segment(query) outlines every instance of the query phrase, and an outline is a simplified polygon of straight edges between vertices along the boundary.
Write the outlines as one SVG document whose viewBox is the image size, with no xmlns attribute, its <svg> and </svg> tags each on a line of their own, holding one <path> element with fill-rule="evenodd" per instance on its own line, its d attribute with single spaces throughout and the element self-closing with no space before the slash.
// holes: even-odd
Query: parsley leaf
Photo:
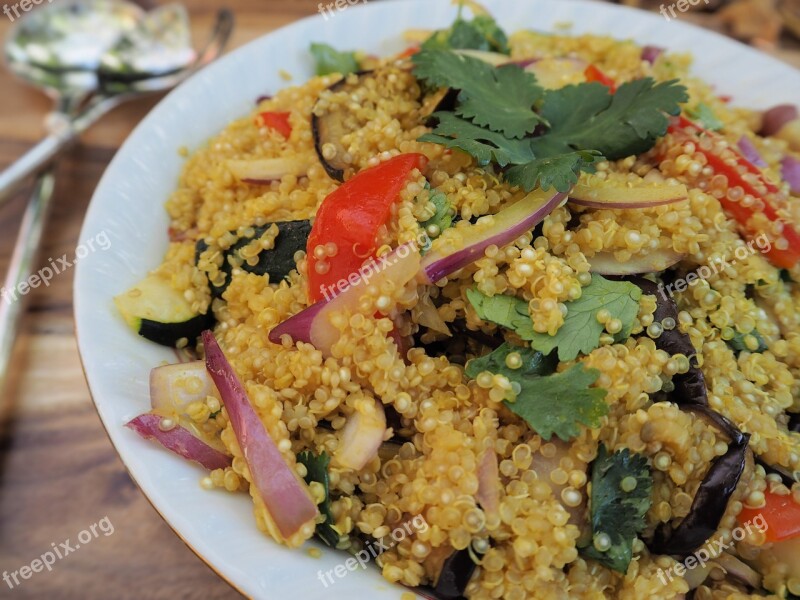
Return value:
<svg viewBox="0 0 800 600">
<path fill-rule="evenodd" d="M 434 226 L 438 227 L 440 233 L 451 226 L 453 221 L 453 211 L 447 196 L 441 191 L 436 190 L 430 193 L 429 199 L 433 204 L 436 210 L 433 216 L 420 225 L 427 231 L 427 227 Z"/>
<path fill-rule="evenodd" d="M 597 151 L 575 151 L 544 158 L 536 158 L 524 164 L 517 164 L 506 171 L 505 178 L 510 184 L 519 186 L 527 190 L 532 190 L 538 186 L 545 190 L 553 186 L 558 192 L 566 193 L 578 182 L 578 172 L 591 170 L 592 163 L 603 159 Z"/>
<path fill-rule="evenodd" d="M 316 75 L 321 76 L 336 73 L 347 75 L 359 71 L 359 64 L 353 52 L 342 52 L 338 51 L 328 44 L 318 43 L 312 43 L 310 47 L 310 51 L 316 63 Z"/>
<path fill-rule="evenodd" d="M 460 90 L 455 111 L 457 115 L 469 119 L 475 124 L 502 133 L 508 138 L 521 138 L 532 132 L 542 120 L 532 107 L 540 100 L 545 90 L 537 85 L 535 76 L 516 65 L 506 65 L 496 68 L 478 59 L 444 50 L 427 50 L 415 54 L 412 59 L 417 77 L 439 87 L 448 87 Z"/>
<path fill-rule="evenodd" d="M 464 19 L 459 16 L 450 29 L 437 31 L 428 38 L 422 45 L 422 49 L 468 49 L 486 51 L 493 51 L 505 54 L 510 54 L 507 36 L 490 15 L 477 15 L 471 22 Z"/>
<path fill-rule="evenodd" d="M 768 350 L 768 346 L 759 331 L 754 329 L 748 334 L 743 334 L 736 331 L 732 339 L 726 341 L 730 348 L 737 354 L 743 351 L 754 353 L 762 353 Z M 756 348 L 751 350 L 745 342 L 745 338 L 749 335 L 752 335 L 756 340 L 758 344 Z"/>
<path fill-rule="evenodd" d="M 641 288 L 628 282 L 608 280 L 594 273 L 591 284 L 583 288 L 581 298 L 566 303 L 567 313 L 564 322 L 554 335 L 536 332 L 528 310 L 528 302 L 512 296 L 498 295 L 489 297 L 474 289 L 467 290 L 467 297 L 481 319 L 490 321 L 513 330 L 523 339 L 531 342 L 531 347 L 547 354 L 557 347 L 559 361 L 574 360 L 580 353 L 587 354 L 598 347 L 604 327 L 597 319 L 597 312 L 602 309 L 608 310 L 612 317 L 621 320 L 622 330 L 615 336 L 618 341 L 628 337 L 638 313 Z"/>
<path fill-rule="evenodd" d="M 689 117 L 697 121 L 705 128 L 714 131 L 719 131 L 724 127 L 724 123 L 720 120 L 709 106 L 701 102 L 693 109 L 687 109 L 686 112 Z"/>
<path fill-rule="evenodd" d="M 506 342 L 485 356 L 473 359 L 468 362 L 465 369 L 466 374 L 471 378 L 476 378 L 481 372 L 488 371 L 508 377 L 510 381 L 518 381 L 521 377 L 544 376 L 552 374 L 558 365 L 555 355 L 546 355 L 526 347 L 517 346 Z M 512 369 L 507 366 L 506 361 L 507 356 L 514 352 L 519 353 L 522 360 L 521 366 L 517 369 Z"/>
<path fill-rule="evenodd" d="M 523 419 L 537 433 L 548 441 L 554 434 L 566 442 L 580 433 L 580 424 L 596 428 L 600 423 L 600 419 L 608 413 L 608 406 L 604 401 L 606 390 L 588 387 L 599 377 L 599 370 L 585 368 L 578 363 L 563 373 L 554 373 L 557 361 L 554 354 L 546 355 L 532 349 L 504 343 L 488 355 L 470 360 L 466 367 L 466 374 L 473 379 L 485 371 L 506 376 L 512 382 L 516 382 L 520 388 L 515 400 L 503 402 L 509 409 Z M 521 356 L 521 366 L 516 369 L 509 368 L 506 363 L 507 356 L 514 351 Z"/>
<path fill-rule="evenodd" d="M 321 514 L 325 517 L 325 521 L 317 524 L 316 535 L 329 546 L 335 548 L 340 541 L 341 535 L 334 525 L 329 488 L 329 469 L 330 456 L 324 451 L 318 456 L 307 450 L 296 455 L 299 462 L 306 466 L 307 473 L 304 479 L 309 484 L 316 481 L 323 485 L 325 492 L 325 499 L 319 506 Z"/>
<path fill-rule="evenodd" d="M 657 83 L 651 78 L 643 78 L 621 84 L 613 95 L 606 86 L 596 82 L 573 85 L 545 92 L 540 114 L 550 125 L 550 130 L 531 141 L 535 156 L 552 156 L 576 150 L 594 150 L 600 152 L 606 159 L 614 160 L 641 153 L 651 149 L 657 138 L 665 135 L 669 123 L 667 115 L 680 114 L 680 103 L 688 100 L 686 89 L 675 81 Z"/>
<path fill-rule="evenodd" d="M 598 455 L 592 466 L 591 513 L 593 539 L 597 542 L 597 536 L 603 534 L 608 537 L 611 544 L 607 551 L 600 551 L 593 545 L 582 548 L 582 554 L 599 562 L 609 568 L 625 574 L 632 559 L 632 543 L 645 527 L 645 516 L 652 503 L 651 495 L 653 483 L 651 474 L 645 457 L 631 453 L 627 448 L 610 455 L 605 446 L 601 444 Z M 633 479 L 635 487 L 629 489 Z M 627 483 L 623 487 L 623 479 Z"/>
<path fill-rule="evenodd" d="M 433 142 L 449 148 L 456 148 L 464 151 L 476 158 L 479 165 L 485 166 L 493 162 L 503 167 L 509 164 L 515 164 L 524 163 L 534 158 L 530 148 L 530 143 L 526 140 L 514 140 L 506 138 L 501 134 L 478 126 L 449 112 L 437 112 L 431 115 L 440 121 L 433 131 L 420 137 L 419 141 Z"/>
<path fill-rule="evenodd" d="M 467 289 L 465 294 L 481 319 L 492 322 L 514 331 L 524 340 L 531 340 L 536 333 L 533 329 L 533 325 L 528 308 L 528 302 L 513 296 L 503 295 L 487 296 L 476 289 Z"/>
</svg>

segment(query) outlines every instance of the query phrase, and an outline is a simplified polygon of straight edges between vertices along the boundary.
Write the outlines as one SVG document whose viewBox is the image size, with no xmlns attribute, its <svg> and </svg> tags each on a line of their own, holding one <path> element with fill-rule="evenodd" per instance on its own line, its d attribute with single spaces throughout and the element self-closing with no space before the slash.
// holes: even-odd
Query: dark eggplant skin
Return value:
<svg viewBox="0 0 800 600">
<path fill-rule="evenodd" d="M 433 593 L 441 600 L 458 600 L 464 597 L 464 592 L 477 566 L 473 561 L 467 549 L 456 551 L 445 560 L 440 574 L 433 589 Z"/>
<path fill-rule="evenodd" d="M 139 335 L 149 340 L 164 346 L 175 347 L 180 339 L 186 338 L 191 346 L 204 330 L 212 328 L 215 321 L 214 315 L 210 311 L 206 314 L 199 315 L 181 323 L 163 323 L 146 319 L 141 319 L 138 331 Z"/>
<path fill-rule="evenodd" d="M 305 250 L 311 229 L 311 224 L 309 220 L 295 220 L 264 224 L 253 228 L 255 232 L 252 238 L 245 237 L 241 238 L 232 246 L 224 252 L 222 270 L 226 275 L 226 283 L 222 286 L 217 287 L 210 284 L 212 295 L 217 298 L 221 297 L 230 282 L 232 269 L 228 257 L 262 235 L 273 223 L 278 226 L 279 231 L 273 250 L 262 250 L 258 256 L 258 261 L 254 266 L 243 262 L 241 269 L 246 272 L 261 275 L 269 274 L 270 282 L 276 283 L 287 277 L 292 270 L 296 268 L 294 256 L 298 250 Z M 198 262 L 200 255 L 209 247 L 203 239 L 196 242 L 195 261 Z"/>
<path fill-rule="evenodd" d="M 334 158 L 330 161 L 324 157 L 322 150 L 324 144 L 329 143 L 333 144 L 337 150 L 337 157 L 343 155 L 345 151 L 340 142 L 341 138 L 347 131 L 342 122 L 344 115 L 338 112 L 331 113 L 321 117 L 317 115 L 315 105 L 311 115 L 311 127 L 315 150 L 322 165 L 328 175 L 333 179 L 341 183 L 345 182 L 345 171 L 349 165 Z M 348 83 L 349 75 L 330 86 L 328 90 L 333 92 L 357 88 L 367 77 L 371 77 L 374 71 L 361 71 L 354 74 L 358 79 L 356 83 Z"/>
</svg>

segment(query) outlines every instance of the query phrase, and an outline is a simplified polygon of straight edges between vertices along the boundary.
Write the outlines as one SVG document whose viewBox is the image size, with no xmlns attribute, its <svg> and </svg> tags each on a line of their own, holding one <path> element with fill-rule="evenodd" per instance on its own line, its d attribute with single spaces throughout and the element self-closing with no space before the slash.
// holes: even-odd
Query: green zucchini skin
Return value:
<svg viewBox="0 0 800 600">
<path fill-rule="evenodd" d="M 147 339 L 164 346 L 175 347 L 181 338 L 186 338 L 191 346 L 204 330 L 213 328 L 215 320 L 212 313 L 200 315 L 186 321 L 175 323 L 166 323 L 145 319 L 140 319 L 138 334 Z"/>
<path fill-rule="evenodd" d="M 262 250 L 258 255 L 258 261 L 254 266 L 243 262 L 241 269 L 246 272 L 258 275 L 269 275 L 270 283 L 277 283 L 289 276 L 292 270 L 296 269 L 294 257 L 298 250 L 305 250 L 311 230 L 311 222 L 307 220 L 293 220 L 274 223 L 278 226 L 279 232 L 275 240 L 275 247 L 270 250 Z M 217 298 L 221 297 L 231 280 L 232 267 L 229 259 L 253 240 L 262 236 L 273 223 L 267 223 L 263 226 L 254 227 L 255 234 L 252 238 L 245 237 L 241 238 L 232 246 L 224 252 L 222 270 L 226 277 L 225 283 L 221 286 L 214 286 L 209 283 L 212 295 Z M 199 264 L 200 255 L 210 246 L 202 239 L 196 243 L 195 260 Z"/>
</svg>

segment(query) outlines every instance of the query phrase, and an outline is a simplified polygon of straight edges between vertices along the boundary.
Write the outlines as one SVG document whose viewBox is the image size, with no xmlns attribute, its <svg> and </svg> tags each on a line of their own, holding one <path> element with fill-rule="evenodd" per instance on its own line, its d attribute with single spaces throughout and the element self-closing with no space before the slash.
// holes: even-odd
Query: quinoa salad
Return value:
<svg viewBox="0 0 800 600">
<path fill-rule="evenodd" d="M 167 202 L 170 244 L 162 265 L 114 299 L 119 316 L 142 338 L 176 348 L 175 364 L 152 365 L 149 409 L 126 426 L 203 469 L 197 493 L 249 494 L 257 527 L 278 543 L 297 548 L 314 538 L 309 554 L 339 551 L 426 598 L 790 599 L 800 597 L 800 124 L 795 106 L 750 111 L 691 74 L 691 57 L 608 37 L 522 30 L 508 34 L 477 3 L 465 2 L 450 29 L 406 32 L 407 51 L 383 58 L 313 42 L 310 49 L 318 74 L 307 82 L 258 99 L 256 106 L 187 157 L 177 188 Z M 335 583 L 331 572 L 318 571 L 321 586 Z"/>
</svg>

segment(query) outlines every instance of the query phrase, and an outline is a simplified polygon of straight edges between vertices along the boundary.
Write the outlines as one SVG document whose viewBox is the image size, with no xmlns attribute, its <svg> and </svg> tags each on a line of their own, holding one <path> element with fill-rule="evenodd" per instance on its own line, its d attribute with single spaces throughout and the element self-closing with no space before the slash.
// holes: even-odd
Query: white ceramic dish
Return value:
<svg viewBox="0 0 800 600">
<path fill-rule="evenodd" d="M 84 242 L 105 231 L 111 240 L 110 250 L 94 252 L 78 263 L 75 281 L 75 313 L 80 352 L 91 392 L 107 432 L 133 478 L 176 533 L 207 563 L 245 595 L 257 598 L 301 598 L 305 600 L 360 597 L 398 599 L 405 590 L 386 583 L 375 569 L 350 573 L 326 588 L 317 575 L 340 564 L 347 556 L 326 549 L 321 559 L 313 559 L 303 550 L 292 551 L 274 544 L 256 529 L 249 497 L 203 491 L 198 484 L 202 471 L 122 427 L 125 422 L 149 408 L 148 373 L 161 360 L 174 360 L 174 353 L 135 336 L 115 313 L 111 299 L 159 264 L 167 245 L 167 216 L 162 205 L 173 189 L 183 162 L 176 150 L 182 145 L 195 149 L 234 118 L 250 110 L 256 97 L 288 85 L 277 74 L 283 68 L 301 82 L 312 76 L 312 62 L 307 50 L 310 40 L 327 42 L 341 49 L 362 48 L 379 55 L 403 49 L 400 33 L 406 28 L 444 28 L 454 21 L 455 9 L 447 0 L 406 0 L 352 6 L 325 19 L 317 15 L 271 33 L 226 56 L 170 94 L 139 125 L 113 159 L 94 194 L 80 238 Z M 574 33 L 600 33 L 696 54 L 695 73 L 716 85 L 720 93 L 731 95 L 737 105 L 763 107 L 800 99 L 800 72 L 743 45 L 676 20 L 612 5 L 578 0 L 488 0 L 484 2 L 508 32 L 523 28 L 550 30 L 558 23 L 572 22 Z"/>
</svg>

